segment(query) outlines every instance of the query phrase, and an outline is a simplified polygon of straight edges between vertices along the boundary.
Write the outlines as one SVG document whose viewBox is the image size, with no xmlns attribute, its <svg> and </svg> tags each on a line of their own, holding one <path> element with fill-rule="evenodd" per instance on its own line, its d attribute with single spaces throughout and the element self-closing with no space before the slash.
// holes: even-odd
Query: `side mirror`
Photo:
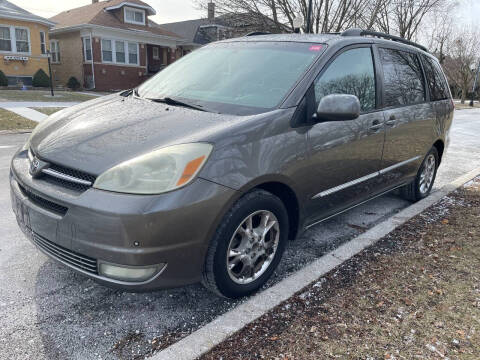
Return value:
<svg viewBox="0 0 480 360">
<path fill-rule="evenodd" d="M 359 117 L 361 109 L 361 106 L 358 97 L 354 95 L 340 94 L 332 94 L 323 97 L 320 101 L 316 114 L 314 114 L 314 121 L 319 122 L 353 120 Z"/>
</svg>

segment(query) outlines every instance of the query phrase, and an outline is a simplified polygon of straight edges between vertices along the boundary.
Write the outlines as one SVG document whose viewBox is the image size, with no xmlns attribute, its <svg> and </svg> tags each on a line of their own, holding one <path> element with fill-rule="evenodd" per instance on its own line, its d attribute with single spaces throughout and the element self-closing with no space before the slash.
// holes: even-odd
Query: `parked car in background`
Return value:
<svg viewBox="0 0 480 360">
<path fill-rule="evenodd" d="M 99 98 L 56 113 L 38 126 L 25 146 L 15 154 L 11 166 L 12 204 L 22 231 L 46 254 L 77 271 L 106 284 L 132 290 L 147 290 L 184 285 L 201 281 L 208 288 L 225 297 L 235 298 L 250 294 L 258 289 L 270 278 L 281 259 L 288 239 L 295 239 L 300 232 L 337 214 L 395 189 L 414 202 L 425 197 L 431 192 L 437 170 L 449 142 L 449 130 L 452 122 L 453 104 L 445 76 L 435 58 L 417 45 L 388 35 L 352 29 L 340 35 L 306 35 L 298 34 L 250 36 L 213 43 L 183 57 L 134 90 Z"/>
</svg>

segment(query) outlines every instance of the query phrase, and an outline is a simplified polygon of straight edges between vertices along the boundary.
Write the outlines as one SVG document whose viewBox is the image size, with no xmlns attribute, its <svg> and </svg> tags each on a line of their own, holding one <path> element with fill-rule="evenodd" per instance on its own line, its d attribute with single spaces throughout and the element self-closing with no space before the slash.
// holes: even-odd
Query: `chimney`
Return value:
<svg viewBox="0 0 480 360">
<path fill-rule="evenodd" d="M 208 20 L 213 21 L 215 17 L 215 3 L 212 1 L 211 0 L 208 4 Z"/>
</svg>

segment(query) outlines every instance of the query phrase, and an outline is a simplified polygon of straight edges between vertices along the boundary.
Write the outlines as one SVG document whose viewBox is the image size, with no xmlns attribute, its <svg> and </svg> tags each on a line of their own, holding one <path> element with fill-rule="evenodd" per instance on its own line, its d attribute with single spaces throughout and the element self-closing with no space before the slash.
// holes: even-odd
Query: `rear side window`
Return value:
<svg viewBox="0 0 480 360">
<path fill-rule="evenodd" d="M 445 78 L 441 72 L 438 65 L 431 59 L 423 55 L 421 55 L 424 66 L 425 73 L 430 95 L 432 101 L 444 100 L 449 98 L 449 93 L 447 85 Z"/>
<path fill-rule="evenodd" d="M 408 52 L 392 49 L 380 48 L 380 54 L 384 75 L 384 102 L 386 107 L 407 105 L 419 103 L 425 101 L 425 87 L 420 63 L 416 55 Z"/>
<path fill-rule="evenodd" d="M 314 82 L 315 95 L 317 106 L 323 96 L 334 94 L 345 94 L 356 95 L 359 99 L 361 106 L 362 112 L 367 112 L 375 109 L 376 103 L 375 82 L 374 67 L 370 48 L 355 48 L 344 52 L 337 57 L 320 76 Z"/>
</svg>

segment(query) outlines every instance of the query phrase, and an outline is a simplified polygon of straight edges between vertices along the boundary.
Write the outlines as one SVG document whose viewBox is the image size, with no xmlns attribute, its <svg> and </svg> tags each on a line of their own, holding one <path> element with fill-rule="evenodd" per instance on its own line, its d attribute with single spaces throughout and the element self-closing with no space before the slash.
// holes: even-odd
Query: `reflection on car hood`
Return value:
<svg viewBox="0 0 480 360">
<path fill-rule="evenodd" d="M 40 124 L 33 134 L 30 142 L 33 150 L 39 157 L 51 162 L 97 175 L 117 164 L 157 148 L 175 144 L 199 141 L 208 141 L 209 135 L 232 124 L 232 120 L 240 118 L 232 115 L 216 114 L 157 103 L 142 99 L 112 95 L 83 103 L 56 113 Z"/>
</svg>

